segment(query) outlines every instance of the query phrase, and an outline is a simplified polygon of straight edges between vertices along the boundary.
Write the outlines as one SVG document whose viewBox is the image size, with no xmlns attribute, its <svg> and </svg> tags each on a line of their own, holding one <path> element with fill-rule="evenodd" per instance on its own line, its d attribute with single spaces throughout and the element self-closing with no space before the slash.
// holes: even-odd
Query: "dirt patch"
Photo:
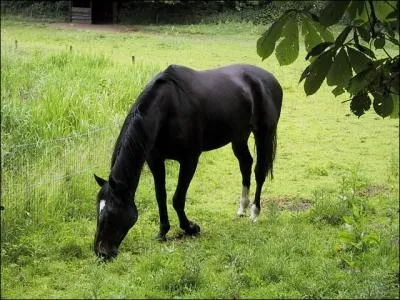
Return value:
<svg viewBox="0 0 400 300">
<path fill-rule="evenodd" d="M 360 196 L 369 197 L 380 195 L 386 195 L 390 194 L 392 190 L 388 187 L 383 185 L 368 185 L 359 191 L 359 193 L 358 193 Z"/>
<path fill-rule="evenodd" d="M 50 28 L 63 29 L 79 30 L 88 31 L 111 32 L 123 33 L 130 32 L 134 32 L 138 31 L 138 28 L 134 26 L 130 25 L 125 25 L 103 24 L 91 24 L 69 23 L 52 23 L 47 26 L 52 27 Z"/>
<path fill-rule="evenodd" d="M 288 210 L 293 212 L 298 211 L 304 211 L 308 209 L 312 206 L 309 200 L 303 198 L 287 196 L 275 196 L 277 197 L 272 197 L 261 200 L 262 206 L 266 207 L 269 203 L 275 203 L 281 211 L 282 210 Z"/>
</svg>

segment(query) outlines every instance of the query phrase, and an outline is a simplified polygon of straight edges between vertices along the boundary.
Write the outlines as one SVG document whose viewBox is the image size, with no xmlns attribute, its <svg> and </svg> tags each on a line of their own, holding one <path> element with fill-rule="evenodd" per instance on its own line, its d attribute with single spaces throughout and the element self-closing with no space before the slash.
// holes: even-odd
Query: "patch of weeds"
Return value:
<svg viewBox="0 0 400 300">
<path fill-rule="evenodd" d="M 78 243 L 74 240 L 66 240 L 61 246 L 59 251 L 60 257 L 61 258 L 68 261 L 69 260 L 73 258 L 82 258 L 86 257 L 86 255 L 85 250 L 84 250 L 82 245 Z"/>
<path fill-rule="evenodd" d="M 32 265 L 31 264 L 32 271 L 35 275 L 43 277 L 43 276 L 47 276 L 51 274 L 51 271 L 48 264 L 49 259 L 47 258 L 43 258 L 45 259 L 37 259 L 33 260 Z"/>
<path fill-rule="evenodd" d="M 52 279 L 50 283 L 51 288 L 58 291 L 63 291 L 67 289 L 69 284 L 69 282 L 65 280 L 66 279 L 62 276 L 54 276 L 56 277 L 52 277 Z"/>
<path fill-rule="evenodd" d="M 359 201 L 352 200 L 351 214 L 343 217 L 344 223 L 342 230 L 340 230 L 338 236 L 340 240 L 340 244 L 336 245 L 334 249 L 337 254 L 338 254 L 341 266 L 359 269 L 362 269 L 362 254 L 366 252 L 371 248 L 381 243 L 377 234 L 367 229 L 366 226 L 370 221 L 366 212 L 364 202 L 363 200 Z"/>
<path fill-rule="evenodd" d="M 353 209 L 353 206 L 358 199 L 359 191 L 365 189 L 366 183 L 362 178 L 358 176 L 357 169 L 356 169 L 351 172 L 350 176 L 344 176 L 340 183 L 339 194 L 336 196 L 332 193 L 325 190 L 317 190 L 313 192 L 314 196 L 314 206 L 311 211 L 310 216 L 312 223 L 324 222 L 331 225 L 342 225 L 345 221 L 343 217 L 350 214 Z M 363 208 L 367 208 L 368 210 L 373 211 L 372 208 L 364 204 Z"/>
<path fill-rule="evenodd" d="M 231 268 L 237 273 L 239 273 L 243 272 L 246 266 L 246 263 L 243 257 L 240 255 L 233 253 L 227 253 L 223 259 L 223 260 L 225 263 L 226 267 Z"/>
<path fill-rule="evenodd" d="M 2 262 L 16 263 L 20 266 L 25 266 L 32 263 L 33 260 L 38 258 L 45 257 L 47 254 L 46 250 L 39 245 L 36 245 L 33 243 L 26 242 L 23 237 L 21 240 L 14 243 L 8 243 L 6 242 L 2 244 L 1 255 Z"/>
<path fill-rule="evenodd" d="M 307 174 L 310 176 L 328 176 L 329 174 L 326 168 L 324 167 L 316 166 L 314 167 L 309 167 L 307 170 Z"/>
<path fill-rule="evenodd" d="M 324 223 L 332 225 L 339 225 L 343 223 L 343 216 L 347 214 L 348 210 L 347 203 L 339 199 L 335 199 L 332 194 L 324 190 L 318 190 L 313 192 L 314 196 L 314 205 L 311 210 L 309 216 L 312 223 Z"/>
<path fill-rule="evenodd" d="M 391 189 L 383 185 L 367 185 L 358 192 L 359 195 L 363 197 L 371 197 L 381 195 L 387 195 L 391 193 Z"/>
<path fill-rule="evenodd" d="M 284 275 L 284 270 L 282 265 L 274 264 L 270 264 L 263 268 L 263 269 L 261 273 L 261 277 L 262 281 L 268 284 L 275 284 L 279 283 L 282 279 Z"/>
<path fill-rule="evenodd" d="M 278 197 L 274 197 L 269 199 L 265 199 L 262 203 L 266 203 L 271 215 L 271 217 L 273 217 L 277 214 L 279 214 L 279 211 L 283 210 L 287 210 L 291 212 L 299 212 L 304 211 L 310 208 L 311 208 L 311 204 L 309 200 L 299 197 L 284 196 L 280 196 Z"/>
<path fill-rule="evenodd" d="M 193 259 L 189 259 L 184 261 L 183 267 L 180 272 L 175 269 L 167 272 L 162 276 L 160 286 L 161 284 L 161 288 L 170 292 L 174 295 L 177 296 L 188 294 L 196 290 L 200 287 L 202 279 L 201 270 L 200 264 Z"/>
</svg>

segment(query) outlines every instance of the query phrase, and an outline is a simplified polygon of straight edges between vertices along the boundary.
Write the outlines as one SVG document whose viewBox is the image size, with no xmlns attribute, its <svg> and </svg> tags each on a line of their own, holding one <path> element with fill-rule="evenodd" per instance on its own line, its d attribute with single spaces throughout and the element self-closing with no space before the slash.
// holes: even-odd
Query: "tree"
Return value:
<svg viewBox="0 0 400 300">
<path fill-rule="evenodd" d="M 385 48 L 389 44 L 393 44 L 397 49 L 399 45 L 399 1 L 347 0 L 349 1 L 329 1 L 317 14 L 304 10 L 291 9 L 284 12 L 257 41 L 257 53 L 264 60 L 274 52 L 278 61 L 282 66 L 292 64 L 299 56 L 299 28 L 300 24 L 307 54 L 305 58 L 310 63 L 300 76 L 299 83 L 304 81 L 304 90 L 307 95 L 312 95 L 319 89 L 326 77 L 327 86 L 334 86 L 332 93 L 337 96 L 346 92 L 349 94 L 350 109 L 356 116 L 360 117 L 373 106 L 376 113 L 383 118 L 389 116 L 399 118 L 399 72 L 400 66 L 398 50 L 395 55 L 391 55 Z M 330 27 L 340 22 L 345 24 L 344 28 L 336 38 L 330 31 Z"/>
</svg>

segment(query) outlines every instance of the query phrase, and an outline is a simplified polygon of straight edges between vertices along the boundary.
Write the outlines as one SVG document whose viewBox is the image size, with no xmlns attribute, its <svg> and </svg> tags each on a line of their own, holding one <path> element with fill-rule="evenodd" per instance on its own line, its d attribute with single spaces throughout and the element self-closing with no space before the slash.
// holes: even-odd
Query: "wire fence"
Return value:
<svg viewBox="0 0 400 300">
<path fill-rule="evenodd" d="M 120 126 L 115 124 L 108 127 L 96 128 L 83 132 L 79 132 L 66 136 L 30 143 L 14 145 L 2 153 L 1 204 L 4 208 L 2 215 L 2 225 L 11 225 L 28 218 L 33 222 L 39 222 L 47 218 L 59 217 L 69 219 L 93 213 L 92 207 L 94 206 L 97 187 L 93 177 L 93 173 L 104 175 L 109 171 L 110 158 Z"/>
</svg>

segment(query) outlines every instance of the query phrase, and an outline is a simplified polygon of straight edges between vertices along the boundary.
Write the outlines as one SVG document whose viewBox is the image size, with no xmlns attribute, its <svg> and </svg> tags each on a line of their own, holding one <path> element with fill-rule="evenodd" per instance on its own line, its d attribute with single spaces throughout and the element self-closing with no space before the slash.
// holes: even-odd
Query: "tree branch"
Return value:
<svg viewBox="0 0 400 300">
<path fill-rule="evenodd" d="M 386 51 L 384 47 L 382 48 L 383 50 L 390 59 L 392 59 L 392 58 L 388 52 Z"/>
<path fill-rule="evenodd" d="M 371 31 L 372 37 L 373 38 L 377 37 L 376 36 L 375 30 L 375 26 L 377 22 L 377 17 L 376 19 L 375 11 L 374 7 L 373 2 L 372 0 L 368 0 L 368 4 L 369 2 L 371 12 L 370 12 L 372 20 L 372 22 L 370 18 L 369 17 Z"/>
</svg>

